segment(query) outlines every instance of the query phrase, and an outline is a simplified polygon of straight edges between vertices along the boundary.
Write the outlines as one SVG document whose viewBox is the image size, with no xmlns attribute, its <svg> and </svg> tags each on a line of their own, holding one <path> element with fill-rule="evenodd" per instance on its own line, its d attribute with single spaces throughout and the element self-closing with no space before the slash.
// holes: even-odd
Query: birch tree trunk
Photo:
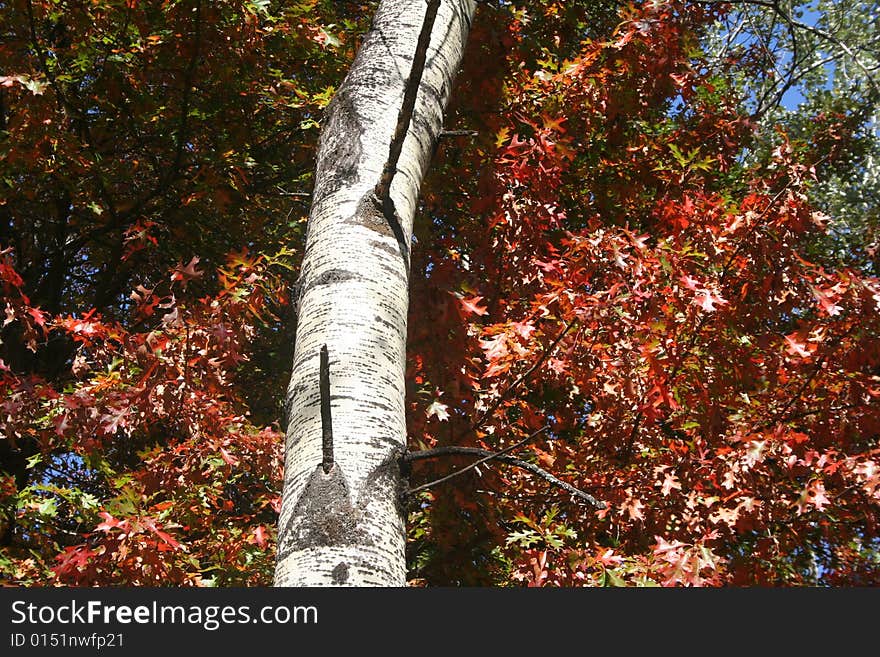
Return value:
<svg viewBox="0 0 880 657">
<path fill-rule="evenodd" d="M 473 0 L 441 0 L 436 17 L 414 111 L 384 204 L 375 192 L 385 167 L 427 8 L 426 0 L 383 0 L 353 65 L 327 110 L 319 145 L 313 197 L 299 287 L 297 332 L 292 374 L 286 397 L 287 420 L 285 473 L 275 577 L 275 586 L 404 586 L 406 581 L 404 517 L 399 503 L 402 484 L 397 464 L 406 444 L 404 371 L 407 327 L 410 238 L 419 189 L 443 123 L 443 116 L 476 5 Z M 323 442 L 319 376 L 322 345 L 329 355 L 329 411 L 332 421 L 332 454 Z"/>
</svg>

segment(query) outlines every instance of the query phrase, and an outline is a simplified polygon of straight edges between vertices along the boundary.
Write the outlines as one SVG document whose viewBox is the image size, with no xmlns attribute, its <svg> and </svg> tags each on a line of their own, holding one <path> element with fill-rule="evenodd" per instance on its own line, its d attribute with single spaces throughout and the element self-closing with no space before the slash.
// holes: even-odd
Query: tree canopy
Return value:
<svg viewBox="0 0 880 657">
<path fill-rule="evenodd" d="M 877 238 L 876 11 L 862 2 L 846 16 L 822 4 L 814 20 L 778 3 L 574 2 L 481 2 L 447 119 L 422 196 L 413 239 L 407 374 L 407 430 L 412 453 L 452 446 L 515 457 L 533 469 L 491 457 L 475 467 L 469 454 L 409 460 L 408 566 L 412 585 L 859 585 L 880 583 L 880 287 Z M 119 1 L 25 0 L 0 3 L 0 298 L 5 311 L 0 346 L 0 580 L 16 585 L 266 585 L 272 580 L 282 467 L 281 407 L 296 327 L 295 289 L 322 115 L 368 27 L 375 3 L 320 0 Z M 603 503 L 598 508 L 536 473 L 538 468 Z M 803 100 L 795 112 L 778 105 L 799 83 Z M 833 53 L 832 84 L 819 76 Z"/>
</svg>

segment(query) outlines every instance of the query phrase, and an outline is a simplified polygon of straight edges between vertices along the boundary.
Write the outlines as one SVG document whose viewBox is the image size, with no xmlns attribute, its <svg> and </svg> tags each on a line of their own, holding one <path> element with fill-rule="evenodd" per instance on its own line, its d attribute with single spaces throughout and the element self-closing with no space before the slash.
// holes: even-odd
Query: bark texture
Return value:
<svg viewBox="0 0 880 657">
<path fill-rule="evenodd" d="M 285 475 L 275 578 L 275 586 L 404 586 L 406 581 L 404 516 L 399 504 L 401 484 L 398 461 L 406 445 L 404 373 L 409 285 L 409 247 L 420 185 L 442 126 L 444 113 L 475 8 L 474 0 L 442 0 L 435 22 L 415 109 L 390 188 L 390 203 L 376 203 L 374 191 L 385 166 L 426 10 L 426 0 L 383 0 L 350 71 L 329 106 L 322 130 L 304 259 L 300 276 L 297 331 L 293 369 L 286 400 L 287 420 Z M 322 431 L 319 374 L 321 346 L 328 346 L 334 463 L 327 473 L 322 466 Z"/>
</svg>

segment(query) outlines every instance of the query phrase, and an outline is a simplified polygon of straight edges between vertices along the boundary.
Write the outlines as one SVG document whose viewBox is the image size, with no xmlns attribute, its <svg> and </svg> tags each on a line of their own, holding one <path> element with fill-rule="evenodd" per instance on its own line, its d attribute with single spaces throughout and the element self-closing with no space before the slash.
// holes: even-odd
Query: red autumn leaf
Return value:
<svg viewBox="0 0 880 657">
<path fill-rule="evenodd" d="M 694 302 L 697 305 L 703 310 L 707 312 L 714 312 L 718 309 L 716 306 L 725 305 L 729 302 L 722 298 L 720 294 L 704 289 L 696 291 Z"/>
<path fill-rule="evenodd" d="M 484 298 L 480 296 L 475 296 L 473 297 L 461 298 L 460 302 L 466 311 L 481 316 L 488 314 L 486 306 L 479 306 L 478 302 Z"/>
<path fill-rule="evenodd" d="M 172 275 L 172 282 L 179 281 L 182 283 L 181 287 L 185 289 L 189 281 L 202 277 L 204 271 L 196 269 L 196 266 L 201 259 L 197 256 L 193 256 L 186 266 L 178 265 L 175 269 Z"/>
<path fill-rule="evenodd" d="M 119 429 L 127 426 L 128 422 L 129 408 L 115 409 L 111 408 L 109 413 L 102 414 L 100 419 L 102 432 L 109 435 L 115 434 Z"/>
<path fill-rule="evenodd" d="M 805 358 L 810 357 L 815 350 L 817 345 L 804 341 L 800 337 L 796 332 L 783 337 L 788 345 L 787 353 L 790 355 L 796 355 Z"/>
<path fill-rule="evenodd" d="M 104 521 L 96 526 L 96 530 L 104 532 L 108 532 L 113 529 L 120 528 L 127 528 L 128 524 L 127 521 L 121 520 L 116 520 L 110 513 L 103 511 L 98 514 Z"/>
<path fill-rule="evenodd" d="M 66 547 L 64 552 L 56 556 L 56 559 L 59 563 L 52 569 L 59 574 L 73 573 L 88 566 L 90 561 L 98 553 L 85 546 L 80 546 Z"/>
<path fill-rule="evenodd" d="M 220 446 L 219 451 L 223 460 L 230 466 L 236 466 L 240 463 L 237 458 L 229 453 L 225 448 L 221 447 Z"/>
<path fill-rule="evenodd" d="M 267 544 L 267 539 L 264 527 L 260 525 L 260 526 L 255 527 L 252 534 L 255 542 L 261 548 L 265 548 Z"/>
<path fill-rule="evenodd" d="M 696 291 L 702 288 L 701 283 L 697 280 L 687 275 L 683 275 L 680 277 L 680 281 L 685 284 L 686 288 L 691 290 Z"/>
<path fill-rule="evenodd" d="M 47 315 L 48 314 L 36 308 L 28 308 L 28 312 L 36 324 L 41 327 L 45 326 Z"/>
<path fill-rule="evenodd" d="M 671 473 L 667 473 L 662 483 L 661 488 L 661 494 L 665 496 L 669 495 L 674 489 L 681 489 L 681 485 L 675 475 Z"/>
<path fill-rule="evenodd" d="M 180 543 L 167 533 L 161 529 L 154 519 L 146 516 L 142 521 L 149 531 L 150 531 L 160 539 L 161 543 L 156 544 L 159 550 L 169 549 L 176 550 L 181 548 Z"/>
</svg>

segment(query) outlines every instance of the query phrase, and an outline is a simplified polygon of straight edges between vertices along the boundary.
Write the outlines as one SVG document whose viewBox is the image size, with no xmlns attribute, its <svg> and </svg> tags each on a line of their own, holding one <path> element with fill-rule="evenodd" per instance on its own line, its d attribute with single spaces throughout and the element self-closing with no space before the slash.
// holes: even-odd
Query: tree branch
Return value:
<svg viewBox="0 0 880 657">
<path fill-rule="evenodd" d="M 330 396 L 329 355 L 326 344 L 321 346 L 320 355 L 319 384 L 320 392 L 320 402 L 322 426 L 322 470 L 328 475 L 334 464 L 334 455 Z"/>
<path fill-rule="evenodd" d="M 524 439 L 505 449 L 495 452 L 478 448 L 455 446 L 448 446 L 406 453 L 401 460 L 406 464 L 419 460 L 431 459 L 447 456 L 471 456 L 480 457 L 478 461 L 437 480 L 419 486 L 410 490 L 410 494 L 420 492 L 447 481 L 489 461 L 498 461 L 518 467 L 538 476 L 553 485 L 564 490 L 576 498 L 598 509 L 604 509 L 606 505 L 589 494 L 561 480 L 536 465 L 509 455 L 509 453 L 521 446 L 549 428 L 545 426 Z"/>
<path fill-rule="evenodd" d="M 412 494 L 422 491 L 450 480 L 469 471 L 490 460 L 496 459 L 500 456 L 510 453 L 530 441 L 535 437 L 549 428 L 549 426 L 545 426 L 511 446 L 497 452 L 484 457 L 465 467 L 439 479 L 427 483 L 409 491 Z M 425 450 L 425 452 L 437 453 L 434 450 Z M 424 452 L 417 452 L 414 454 L 421 454 Z"/>
<path fill-rule="evenodd" d="M 40 66 L 56 96 L 56 101 L 59 107 L 70 114 L 72 119 L 72 126 L 76 131 L 85 148 L 90 151 L 96 159 L 100 160 L 100 154 L 97 150 L 89 126 L 89 120 L 87 114 L 69 99 L 48 63 L 47 55 L 41 44 L 37 35 L 35 17 L 32 0 L 27 0 L 26 6 L 31 42 L 38 59 Z M 97 175 L 95 179 L 98 191 L 106 205 L 109 213 L 115 223 L 118 216 L 115 201 L 106 187 L 101 176 Z"/>
<path fill-rule="evenodd" d="M 193 51 L 184 72 L 184 85 L 181 103 L 181 112 L 178 122 L 175 152 L 167 177 L 170 181 L 179 172 L 183 157 L 183 153 L 185 148 L 189 114 L 196 68 L 198 64 L 201 52 L 202 29 L 201 0 L 197 0 L 194 10 L 195 14 L 194 19 L 195 23 L 193 41 Z"/>
<path fill-rule="evenodd" d="M 417 96 L 427 57 L 427 52 L 431 35 L 441 0 L 428 0 L 426 14 L 419 36 L 410 74 L 406 84 L 403 102 L 399 111 L 396 127 L 389 148 L 389 155 L 384 167 L 382 174 L 374 192 L 376 196 L 383 205 L 390 196 L 391 185 L 402 150 L 403 144 L 411 122 Z"/>
<path fill-rule="evenodd" d="M 717 4 L 740 5 L 752 5 L 762 7 L 771 10 L 785 21 L 790 28 L 794 27 L 813 34 L 837 47 L 847 55 L 864 74 L 868 83 L 876 93 L 880 93 L 880 87 L 869 69 L 849 46 L 833 35 L 821 29 L 795 19 L 781 7 L 778 0 L 689 0 L 695 4 L 713 5 Z"/>
<path fill-rule="evenodd" d="M 475 137 L 479 135 L 479 131 L 463 129 L 461 130 L 445 130 L 440 133 L 439 138 L 443 139 L 447 138 L 462 137 Z"/>
</svg>

